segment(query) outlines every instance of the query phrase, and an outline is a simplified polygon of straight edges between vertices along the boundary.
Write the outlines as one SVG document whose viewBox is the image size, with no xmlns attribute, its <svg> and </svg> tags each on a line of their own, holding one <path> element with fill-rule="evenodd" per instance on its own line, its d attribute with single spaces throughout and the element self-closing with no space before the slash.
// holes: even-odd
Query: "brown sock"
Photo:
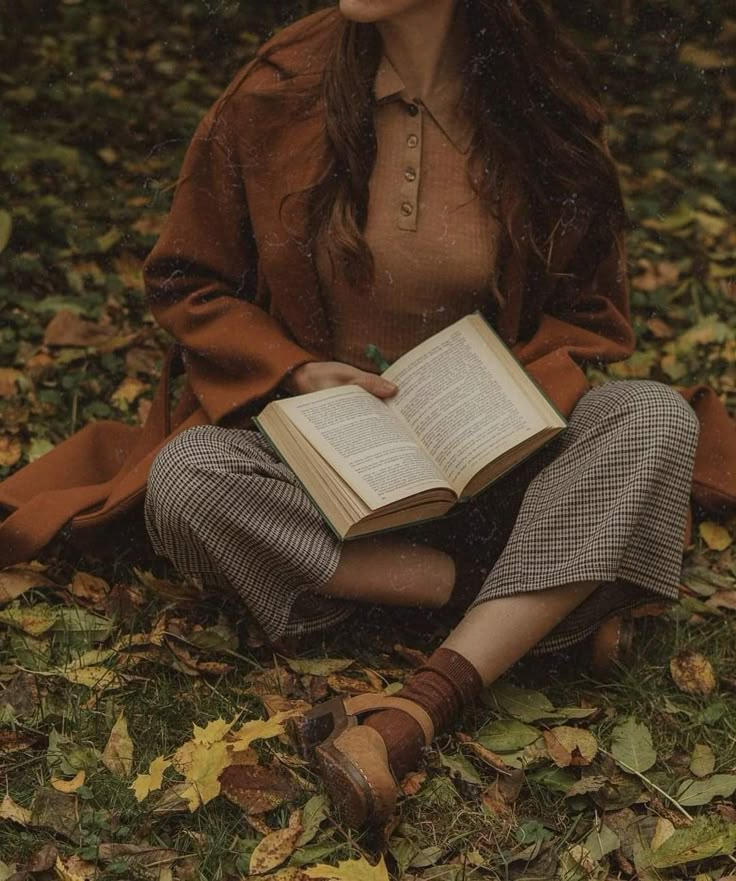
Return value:
<svg viewBox="0 0 736 881">
<path fill-rule="evenodd" d="M 475 667 L 460 654 L 450 649 L 438 648 L 425 664 L 413 673 L 396 696 L 414 701 L 426 711 L 432 720 L 436 734 L 446 731 L 465 707 L 472 703 L 482 689 L 482 681 Z M 401 710 L 389 709 L 377 711 L 366 717 L 364 724 L 377 730 L 386 744 L 391 769 L 398 780 L 418 767 L 425 744 L 421 728 L 413 718 Z"/>
</svg>

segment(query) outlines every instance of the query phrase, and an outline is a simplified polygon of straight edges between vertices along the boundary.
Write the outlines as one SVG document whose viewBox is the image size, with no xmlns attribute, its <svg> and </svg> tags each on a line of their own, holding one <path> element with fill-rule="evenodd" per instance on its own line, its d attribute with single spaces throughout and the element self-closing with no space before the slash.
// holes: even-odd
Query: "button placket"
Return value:
<svg viewBox="0 0 736 881">
<path fill-rule="evenodd" d="M 417 230 L 418 200 L 418 194 L 421 175 L 421 154 L 424 112 L 420 104 L 411 103 L 405 106 L 407 111 L 401 173 L 402 179 L 398 201 L 398 228 L 406 230 Z"/>
</svg>

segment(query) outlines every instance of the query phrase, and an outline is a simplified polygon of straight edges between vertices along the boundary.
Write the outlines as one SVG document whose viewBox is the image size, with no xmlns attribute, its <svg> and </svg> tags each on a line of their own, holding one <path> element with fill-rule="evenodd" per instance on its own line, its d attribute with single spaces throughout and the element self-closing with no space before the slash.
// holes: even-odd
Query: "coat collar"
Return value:
<svg viewBox="0 0 736 881">
<path fill-rule="evenodd" d="M 460 153 L 465 154 L 469 151 L 473 135 L 473 127 L 470 121 L 460 115 L 457 108 L 462 92 L 462 83 L 459 64 L 455 66 L 455 75 L 445 79 L 431 95 L 423 99 L 411 96 L 402 78 L 386 54 L 382 54 L 373 83 L 374 98 L 379 106 L 394 100 L 401 100 L 421 104 Z"/>
</svg>

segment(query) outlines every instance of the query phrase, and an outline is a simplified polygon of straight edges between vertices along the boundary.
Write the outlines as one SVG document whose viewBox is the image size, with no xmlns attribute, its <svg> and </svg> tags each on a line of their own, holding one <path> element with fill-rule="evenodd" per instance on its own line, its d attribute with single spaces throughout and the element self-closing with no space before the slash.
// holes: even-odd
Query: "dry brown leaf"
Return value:
<svg viewBox="0 0 736 881">
<path fill-rule="evenodd" d="M 96 865 L 85 861 L 75 855 L 68 857 L 58 857 L 54 866 L 55 872 L 59 881 L 92 881 L 98 873 Z"/>
<path fill-rule="evenodd" d="M 109 585 L 104 579 L 85 572 L 78 571 L 74 575 L 69 589 L 74 597 L 89 605 L 100 610 L 104 609 L 104 604 L 110 589 Z"/>
<path fill-rule="evenodd" d="M 0 435 L 0 466 L 11 467 L 15 465 L 20 459 L 22 452 L 20 441 L 15 437 L 8 435 Z"/>
<path fill-rule="evenodd" d="M 16 598 L 31 588 L 44 587 L 59 588 L 56 584 L 31 565 L 20 565 L 0 570 L 0 604 L 5 604 Z"/>
<path fill-rule="evenodd" d="M 54 844 L 48 843 L 42 847 L 31 856 L 27 864 L 27 871 L 33 874 L 38 874 L 46 872 L 54 866 L 58 856 L 58 849 Z"/>
<path fill-rule="evenodd" d="M 504 761 L 503 757 L 479 743 L 473 740 L 469 735 L 462 733 L 458 733 L 457 738 L 463 745 L 463 747 L 472 753 L 478 758 L 485 763 L 496 770 L 504 774 L 509 774 L 511 770 L 510 766 Z"/>
<path fill-rule="evenodd" d="M 150 388 L 149 384 L 142 381 L 134 377 L 125 377 L 121 382 L 117 389 L 112 393 L 111 398 L 112 403 L 117 407 L 121 409 L 126 409 L 142 394 Z"/>
<path fill-rule="evenodd" d="M 684 650 L 670 660 L 671 675 L 678 688 L 684 692 L 691 694 L 709 695 L 716 689 L 716 677 L 711 663 L 700 653 Z"/>
<path fill-rule="evenodd" d="M 108 740 L 101 757 L 103 765 L 115 776 L 126 778 L 131 775 L 133 764 L 133 744 L 128 731 L 127 721 L 121 712 L 112 729 Z"/>
<path fill-rule="evenodd" d="M 548 752 L 553 761 L 558 767 L 581 766 L 589 765 L 598 751 L 598 744 L 593 734 L 585 729 L 581 729 L 570 726 L 558 726 L 543 732 L 544 738 Z"/>
<path fill-rule="evenodd" d="M 719 591 L 714 594 L 705 601 L 706 605 L 716 608 L 723 608 L 736 611 L 736 590 L 728 590 L 726 591 Z"/>
<path fill-rule="evenodd" d="M 47 325 L 44 335 L 44 345 L 51 346 L 95 347 L 110 340 L 115 333 L 115 327 L 99 325 L 84 319 L 75 313 L 68 310 L 60 310 Z"/>
<path fill-rule="evenodd" d="M 251 764 L 232 764 L 222 772 L 220 777 L 221 791 L 229 800 L 238 805 L 248 814 L 262 814 L 298 796 L 298 790 L 291 777 L 276 764 L 267 767 Z"/>
<path fill-rule="evenodd" d="M 30 748 L 34 745 L 34 738 L 16 731 L 8 730 L 0 730 L 0 756 Z"/>
<path fill-rule="evenodd" d="M 428 660 L 428 656 L 420 650 L 407 647 L 398 643 L 393 646 L 393 651 L 413 667 L 419 667 L 425 665 Z"/>
<path fill-rule="evenodd" d="M 109 843 L 101 843 L 98 847 L 97 856 L 101 861 L 106 862 L 125 860 L 137 867 L 144 870 L 158 870 L 163 867 L 171 864 L 179 858 L 177 851 L 167 848 L 141 844 Z"/>
<path fill-rule="evenodd" d="M 513 815 L 513 810 L 505 799 L 498 786 L 498 781 L 494 781 L 481 795 L 481 802 L 489 812 L 503 820 L 510 820 Z"/>
<path fill-rule="evenodd" d="M 304 714 L 313 708 L 309 702 L 302 700 L 290 700 L 285 698 L 278 694 L 266 694 L 262 696 L 263 704 L 269 718 L 279 713 L 286 712 L 292 712 Z"/>
<path fill-rule="evenodd" d="M 0 398 L 7 399 L 13 398 L 16 394 L 18 389 L 18 383 L 23 377 L 23 373 L 17 369 L 9 368 L 0 368 Z"/>
<path fill-rule="evenodd" d="M 402 780 L 400 785 L 403 793 L 407 796 L 412 796 L 417 794 L 426 780 L 428 775 L 425 770 L 420 770 L 406 775 Z"/>
<path fill-rule="evenodd" d="M 303 830 L 301 809 L 297 809 L 291 814 L 287 828 L 274 831 L 265 837 L 256 847 L 251 855 L 249 865 L 249 874 L 254 875 L 260 875 L 275 869 L 285 861 L 294 851 L 297 841 Z"/>
<path fill-rule="evenodd" d="M 339 674 L 333 674 L 326 677 L 327 683 L 332 690 L 339 694 L 349 694 L 351 695 L 376 693 L 375 687 L 371 684 L 361 680 Z"/>
</svg>

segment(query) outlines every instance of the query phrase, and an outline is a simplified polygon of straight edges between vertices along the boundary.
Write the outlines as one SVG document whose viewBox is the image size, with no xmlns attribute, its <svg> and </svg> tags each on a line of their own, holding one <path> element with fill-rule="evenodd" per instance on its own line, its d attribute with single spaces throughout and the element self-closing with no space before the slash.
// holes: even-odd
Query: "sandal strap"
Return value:
<svg viewBox="0 0 736 881">
<path fill-rule="evenodd" d="M 430 746 L 434 738 L 434 727 L 431 717 L 420 705 L 409 699 L 379 694 L 367 693 L 344 699 L 345 712 L 350 715 L 360 716 L 376 711 L 390 709 L 400 710 L 410 715 L 418 724 L 422 730 L 426 746 Z"/>
</svg>

